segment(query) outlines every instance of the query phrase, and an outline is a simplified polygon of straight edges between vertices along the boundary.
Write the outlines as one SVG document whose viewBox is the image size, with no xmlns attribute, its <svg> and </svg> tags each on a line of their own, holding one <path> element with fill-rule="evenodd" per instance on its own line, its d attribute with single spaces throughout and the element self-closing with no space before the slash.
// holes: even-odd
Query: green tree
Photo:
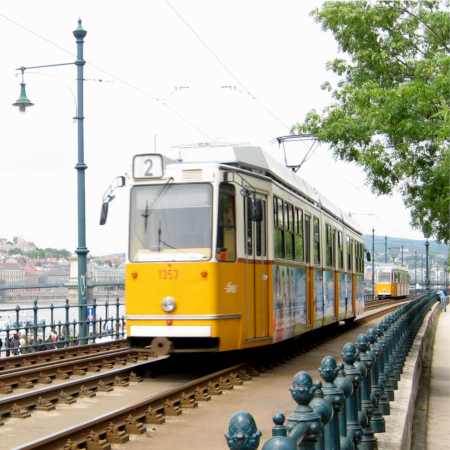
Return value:
<svg viewBox="0 0 450 450">
<path fill-rule="evenodd" d="M 10 255 L 18 254 L 22 255 L 22 250 L 18 248 L 16 248 L 11 250 L 10 251 Z"/>
<path fill-rule="evenodd" d="M 70 257 L 71 253 L 71 252 L 66 249 L 63 249 L 58 252 L 60 252 L 60 256 L 59 257 L 67 259 Z"/>
<path fill-rule="evenodd" d="M 36 249 L 37 253 L 37 257 L 40 259 L 45 259 L 47 258 L 47 254 L 45 250 L 37 248 Z"/>
<path fill-rule="evenodd" d="M 39 254 L 40 253 L 36 250 L 31 250 L 33 251 L 29 251 L 24 254 L 29 257 L 34 259 L 38 258 Z"/>
<path fill-rule="evenodd" d="M 449 54 L 450 50 L 449 25 L 449 1 L 357 1 L 329 1 L 311 13 L 324 31 L 332 31 L 344 56 L 327 63 L 327 68 L 341 77 L 334 87 L 329 81 L 321 86 L 332 94 L 333 102 L 320 113 L 313 110 L 308 113 L 304 121 L 293 126 L 291 132 L 295 134 L 314 134 L 318 140 L 329 144 L 335 158 L 358 164 L 365 169 L 368 184 L 375 194 L 390 194 L 397 190 L 402 194 L 405 205 L 411 209 L 412 226 L 423 231 L 429 237 L 433 236 L 439 241 L 449 242 Z"/>
</svg>

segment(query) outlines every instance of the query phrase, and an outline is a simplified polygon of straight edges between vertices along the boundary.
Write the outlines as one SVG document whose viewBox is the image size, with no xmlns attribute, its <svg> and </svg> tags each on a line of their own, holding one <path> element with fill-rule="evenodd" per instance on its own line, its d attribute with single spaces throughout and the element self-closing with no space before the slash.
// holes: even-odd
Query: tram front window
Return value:
<svg viewBox="0 0 450 450">
<path fill-rule="evenodd" d="M 379 272 L 378 277 L 378 282 L 380 283 L 389 284 L 391 281 L 390 272 Z"/>
<path fill-rule="evenodd" d="M 131 191 L 130 226 L 130 235 L 129 250 L 130 260 L 139 262 L 150 261 L 184 261 L 207 260 L 211 259 L 212 231 L 212 186 L 207 184 L 185 184 L 181 185 L 165 184 L 166 185 L 135 186 Z"/>
</svg>

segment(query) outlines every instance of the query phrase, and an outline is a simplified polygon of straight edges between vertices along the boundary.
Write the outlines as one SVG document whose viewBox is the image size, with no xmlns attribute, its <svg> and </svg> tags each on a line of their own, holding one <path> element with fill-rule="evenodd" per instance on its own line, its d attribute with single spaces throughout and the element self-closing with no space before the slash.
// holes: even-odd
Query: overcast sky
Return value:
<svg viewBox="0 0 450 450">
<path fill-rule="evenodd" d="M 289 128 L 313 108 L 320 110 L 330 102 L 329 94 L 319 88 L 324 81 L 336 82 L 337 78 L 325 70 L 325 62 L 337 56 L 337 46 L 332 36 L 322 31 L 309 15 L 311 10 L 321 5 L 322 1 L 217 1 L 163 0 L 145 1 L 10 1 L 0 0 L 0 39 L 3 44 L 0 71 L 0 147 L 1 151 L 0 178 L 0 237 L 10 239 L 21 234 L 40 248 L 50 247 L 74 250 L 77 246 L 77 182 L 75 166 L 77 162 L 77 126 L 75 122 L 76 66 L 67 66 L 25 71 L 27 97 L 35 104 L 25 116 L 11 106 L 20 96 L 20 81 L 16 67 L 75 62 L 76 44 L 73 34 L 79 17 L 87 34 L 84 47 L 85 67 L 85 145 L 87 216 L 87 246 L 93 256 L 127 251 L 127 207 L 125 193 L 119 192 L 110 209 L 108 223 L 101 228 L 99 219 L 102 196 L 114 177 L 127 172 L 134 154 L 153 151 L 156 135 L 156 151 L 163 151 L 173 145 L 214 140 L 247 142 L 264 147 L 281 160 L 284 154 L 271 140 L 289 133 Z M 345 211 L 353 213 L 364 232 L 406 239 L 423 239 L 422 233 L 410 229 L 410 216 L 399 196 L 375 198 L 364 185 L 365 176 L 357 166 L 334 161 L 326 146 L 322 144 L 302 167 L 300 175 Z M 290 162 L 304 157 L 305 145 L 298 145 L 298 154 L 290 153 Z"/>
</svg>

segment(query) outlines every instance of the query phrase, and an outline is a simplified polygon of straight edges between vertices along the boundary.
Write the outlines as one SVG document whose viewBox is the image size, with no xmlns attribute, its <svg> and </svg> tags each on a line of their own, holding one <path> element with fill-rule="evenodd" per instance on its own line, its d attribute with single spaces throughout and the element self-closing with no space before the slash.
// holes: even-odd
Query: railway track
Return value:
<svg viewBox="0 0 450 450">
<path fill-rule="evenodd" d="M 397 303 L 404 303 L 402 302 L 413 300 L 413 299 L 418 297 L 418 295 L 413 295 L 415 296 L 409 296 L 404 298 L 394 299 L 390 298 L 384 299 L 379 299 L 370 301 L 365 303 L 365 311 L 389 305 L 394 305 Z"/>
<path fill-rule="evenodd" d="M 37 364 L 28 368 L 21 366 L 20 369 L 5 371 L 0 373 L 0 394 L 12 394 L 13 390 L 18 388 L 27 389 L 33 388 L 37 385 L 47 385 L 56 380 L 68 380 L 73 376 L 83 376 L 87 374 L 101 372 L 102 369 L 110 369 L 135 363 L 139 361 L 148 361 L 150 355 L 139 352 L 134 352 L 127 349 L 122 349 L 117 351 L 102 352 L 100 355 L 79 356 L 74 358 L 68 358 L 63 361 L 44 364 Z M 0 414 L 4 413 L 0 406 Z"/>
<path fill-rule="evenodd" d="M 305 353 L 323 343 L 331 340 L 335 337 L 388 313 L 402 305 L 405 301 L 393 301 L 389 304 L 379 305 L 376 311 L 369 311 L 352 323 L 335 327 L 326 327 L 324 336 L 316 335 L 314 341 L 293 342 L 282 347 L 283 351 L 268 351 L 265 358 L 258 357 L 251 361 L 247 361 L 179 385 L 173 388 L 141 399 L 137 402 L 55 433 L 18 447 L 15 449 L 62 449 L 101 448 L 107 450 L 112 442 L 124 444 L 130 439 L 130 435 L 143 435 L 149 425 L 153 427 L 164 422 L 166 417 L 181 415 L 183 409 L 193 409 L 201 402 L 207 402 L 213 396 L 218 396 L 224 391 L 231 391 L 236 387 L 266 371 L 300 354 Z M 64 389 L 65 395 L 73 400 L 85 395 L 92 395 L 99 391 L 99 381 L 102 380 L 101 389 L 113 388 L 115 382 L 123 386 L 130 381 L 131 368 L 124 367 L 111 370 L 106 374 L 94 373 L 82 379 L 67 383 L 56 389 L 45 388 L 33 393 L 23 393 L 15 397 L 18 402 L 14 409 L 14 398 L 0 401 L 0 413 L 8 422 L 8 417 L 18 417 L 29 414 L 40 405 L 49 408 L 64 402 L 57 393 Z M 146 370 L 159 360 L 136 362 L 140 370 Z M 81 385 L 84 389 L 80 395 Z M 138 378 L 132 378 L 137 382 Z"/>
<path fill-rule="evenodd" d="M 0 375 L 12 371 L 19 371 L 26 367 L 35 365 L 41 367 L 45 365 L 51 365 L 58 361 L 65 360 L 80 360 L 89 355 L 99 354 L 106 355 L 114 352 L 129 351 L 128 344 L 126 339 L 119 340 L 102 343 L 81 345 L 80 346 L 68 347 L 32 353 L 28 353 L 4 358 L 0 358 Z"/>
</svg>

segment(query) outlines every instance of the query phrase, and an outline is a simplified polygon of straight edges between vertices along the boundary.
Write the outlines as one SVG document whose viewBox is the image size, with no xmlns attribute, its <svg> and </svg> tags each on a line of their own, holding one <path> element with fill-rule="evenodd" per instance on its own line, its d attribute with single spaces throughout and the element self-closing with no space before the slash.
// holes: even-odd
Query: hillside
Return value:
<svg viewBox="0 0 450 450">
<path fill-rule="evenodd" d="M 419 267 L 423 258 L 425 259 L 426 250 L 425 245 L 426 240 L 409 240 L 404 238 L 400 238 L 387 236 L 387 261 L 392 262 L 394 257 L 396 264 L 401 264 L 402 250 L 403 246 L 403 264 L 413 268 L 417 257 L 417 266 Z M 448 259 L 448 246 L 444 244 L 439 244 L 430 240 L 429 243 L 429 257 L 430 265 L 438 265 L 443 268 L 445 263 Z M 386 259 L 386 236 L 380 236 L 374 235 L 375 263 L 384 263 Z M 367 250 L 372 254 L 373 240 L 372 235 L 364 235 L 364 243 Z"/>
</svg>

